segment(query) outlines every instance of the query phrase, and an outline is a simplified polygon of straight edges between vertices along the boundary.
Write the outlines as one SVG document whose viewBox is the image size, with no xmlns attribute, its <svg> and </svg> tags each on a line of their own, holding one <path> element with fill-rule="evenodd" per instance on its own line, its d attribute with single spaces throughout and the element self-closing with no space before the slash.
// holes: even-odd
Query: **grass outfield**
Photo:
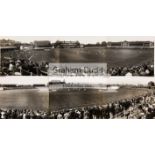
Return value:
<svg viewBox="0 0 155 155">
<path fill-rule="evenodd" d="M 135 96 L 143 95 L 149 92 L 151 92 L 152 91 L 148 89 L 125 88 L 121 88 L 116 92 L 105 92 L 102 90 L 90 90 L 90 89 L 85 91 L 73 90 L 60 90 L 55 92 L 51 92 L 51 90 L 49 94 L 48 88 L 46 89 L 18 89 L 10 90 L 0 91 L 0 108 L 4 108 L 23 109 L 44 110 L 47 110 L 49 107 L 52 111 L 63 110 L 61 109 L 66 109 L 96 105 L 102 105 L 110 102 L 128 98 L 131 98 Z"/>
<path fill-rule="evenodd" d="M 151 90 L 139 88 L 121 88 L 116 92 L 105 92 L 97 90 L 77 91 L 73 90 L 75 91 L 69 90 L 71 91 L 64 90 L 60 90 L 55 92 L 51 92 L 50 90 L 49 98 L 50 104 L 50 108 L 52 111 L 56 111 L 58 110 L 74 108 L 81 107 L 89 106 L 94 105 L 102 105 L 110 102 L 117 101 L 123 99 L 132 98 L 132 97 L 146 94 L 151 91 Z"/>
<path fill-rule="evenodd" d="M 82 49 L 69 49 L 65 51 L 65 49 L 63 49 L 59 50 L 59 61 L 62 62 L 98 62 L 107 63 L 109 67 L 116 66 L 131 66 L 141 64 L 145 62 L 153 62 L 154 58 L 154 53 L 153 49 L 114 49 L 96 48 L 84 48 Z"/>
<path fill-rule="evenodd" d="M 49 104 L 49 93 L 48 89 L 41 90 L 37 89 L 17 89 L 13 90 L 10 90 L 0 91 L 0 108 L 5 108 L 22 109 L 27 108 L 25 109 L 42 110 L 46 110 L 48 108 Z"/>
<path fill-rule="evenodd" d="M 56 49 L 51 49 L 50 51 L 42 50 L 21 51 L 3 52 L 2 55 L 2 60 L 4 57 L 8 57 L 10 56 L 16 58 L 26 58 L 26 59 L 31 57 L 31 60 L 40 63 L 44 61 L 45 62 L 100 62 L 107 63 L 109 67 L 118 66 L 129 66 L 138 65 L 147 62 L 151 62 L 153 65 L 154 55 L 154 49 L 107 49 L 100 47 L 96 47 L 94 48 L 76 48 Z"/>
</svg>

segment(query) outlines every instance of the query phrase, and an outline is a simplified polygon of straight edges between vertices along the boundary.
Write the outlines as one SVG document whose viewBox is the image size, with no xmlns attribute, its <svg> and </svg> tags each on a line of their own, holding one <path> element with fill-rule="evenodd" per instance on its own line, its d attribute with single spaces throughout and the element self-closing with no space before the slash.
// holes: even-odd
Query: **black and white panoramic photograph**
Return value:
<svg viewBox="0 0 155 155">
<path fill-rule="evenodd" d="M 18 37 L 11 36 L 13 37 L 0 37 L 0 52 L 1 56 L 0 71 L 0 118 L 5 119 L 150 119 L 155 118 L 155 89 L 154 66 L 154 41 L 153 37 L 68 37 L 44 37 L 46 36 L 38 37 Z"/>
<path fill-rule="evenodd" d="M 107 75 L 110 76 L 154 76 L 154 42 L 152 37 L 103 37 L 83 37 L 85 36 L 77 37 L 40 37 L 24 36 L 18 37 L 14 36 L 10 37 L 6 37 L 0 36 L 0 49 L 1 53 L 0 74 L 2 76 L 48 76 L 49 63 L 103 63 L 107 64 Z"/>
</svg>

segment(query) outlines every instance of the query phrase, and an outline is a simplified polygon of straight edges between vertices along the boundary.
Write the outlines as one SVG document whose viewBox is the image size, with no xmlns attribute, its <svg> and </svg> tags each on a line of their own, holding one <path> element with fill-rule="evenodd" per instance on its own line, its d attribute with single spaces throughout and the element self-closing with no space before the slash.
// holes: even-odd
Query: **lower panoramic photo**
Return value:
<svg viewBox="0 0 155 155">
<path fill-rule="evenodd" d="M 6 80 L 1 80 L 0 91 L 0 118 L 3 119 L 151 119 L 155 118 L 155 82 L 154 78 L 140 77 L 125 77 L 127 78 L 122 77 L 118 78 L 119 77 L 107 77 L 103 78 L 99 77 L 95 77 L 90 79 L 81 79 L 84 77 L 76 78 L 52 78 L 39 80 L 37 76 L 35 79 L 19 79 L 13 78 L 11 81 L 9 76 L 6 84 Z"/>
</svg>

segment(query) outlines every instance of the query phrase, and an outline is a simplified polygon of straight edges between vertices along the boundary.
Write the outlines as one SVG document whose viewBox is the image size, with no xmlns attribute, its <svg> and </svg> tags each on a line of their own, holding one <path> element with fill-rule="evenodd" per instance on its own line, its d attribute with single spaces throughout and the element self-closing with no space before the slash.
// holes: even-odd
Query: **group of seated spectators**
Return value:
<svg viewBox="0 0 155 155">
<path fill-rule="evenodd" d="M 2 64 L 1 74 L 4 75 L 18 75 L 16 76 L 25 75 L 23 76 L 30 75 L 34 76 L 39 75 L 47 75 L 48 67 L 48 63 L 46 62 L 44 62 L 41 64 L 28 60 L 22 59 L 14 60 L 16 59 L 10 59 L 12 60 L 3 61 Z"/>
<path fill-rule="evenodd" d="M 147 95 L 143 96 L 135 97 L 131 99 L 127 99 L 110 103 L 106 105 L 97 106 L 82 108 L 67 110 L 63 110 L 59 112 L 53 112 L 51 116 L 56 119 L 113 119 L 117 118 L 136 119 L 145 119 L 143 118 L 150 119 L 155 118 L 155 95 Z"/>
<path fill-rule="evenodd" d="M 0 118 L 3 119 L 47 119 L 49 115 L 50 114 L 45 111 L 38 110 L 34 111 L 36 110 L 32 110 L 24 109 L 25 110 L 17 109 L 0 109 Z"/>
<path fill-rule="evenodd" d="M 3 119 L 113 119 L 117 118 L 136 119 L 151 119 L 155 118 L 155 94 L 146 94 L 148 95 L 137 96 L 139 97 L 134 97 L 131 99 L 126 99 L 119 101 L 117 101 L 103 105 L 87 107 L 78 108 L 74 109 L 64 110 L 54 112 L 49 110 L 48 111 L 44 111 L 24 110 L 16 110 L 18 109 L 12 110 L 7 110 L 1 109 L 0 112 L 0 118 Z"/>
<path fill-rule="evenodd" d="M 153 76 L 154 74 L 154 65 L 148 64 L 140 64 L 142 65 L 138 65 L 129 67 L 112 67 L 108 69 L 108 74 L 110 74 L 112 76 Z"/>
<path fill-rule="evenodd" d="M 2 67 L 0 75 L 18 75 L 16 76 L 24 75 L 33 75 L 31 76 L 40 75 L 48 75 L 49 63 L 47 62 L 42 62 L 40 65 L 39 63 L 24 59 L 20 59 L 14 60 L 16 59 L 9 59 L 11 60 L 2 61 Z M 147 64 L 143 64 L 129 67 L 108 67 L 108 74 L 111 76 L 153 76 L 154 74 L 154 65 L 151 64 L 153 63 L 145 63 Z"/>
</svg>

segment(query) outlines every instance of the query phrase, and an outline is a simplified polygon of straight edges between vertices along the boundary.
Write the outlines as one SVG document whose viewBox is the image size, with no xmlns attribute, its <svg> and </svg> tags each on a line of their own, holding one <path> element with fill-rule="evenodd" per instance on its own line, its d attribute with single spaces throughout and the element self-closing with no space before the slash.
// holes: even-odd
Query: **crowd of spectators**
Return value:
<svg viewBox="0 0 155 155">
<path fill-rule="evenodd" d="M 63 110 L 55 112 L 49 111 L 51 110 L 45 111 L 24 110 L 7 110 L 1 109 L 0 112 L 0 118 L 3 119 L 113 119 L 117 118 L 134 119 L 151 119 L 155 118 L 155 95 L 153 94 L 146 94 L 148 95 L 137 96 L 139 97 L 134 97 L 131 99 L 126 99 L 119 101 L 118 101 L 104 105 L 95 106 L 78 108 L 75 109 Z"/>
<path fill-rule="evenodd" d="M 48 63 L 46 62 L 44 62 L 41 64 L 28 60 L 22 59 L 14 60 L 16 59 L 10 59 L 12 60 L 3 61 L 2 64 L 1 74 L 4 75 L 16 75 L 18 76 L 23 75 L 27 76 L 25 75 L 30 75 L 34 76 L 39 75 L 47 75 L 48 67 Z"/>
<path fill-rule="evenodd" d="M 47 119 L 49 115 L 46 111 L 44 111 L 36 110 L 38 111 L 25 109 L 24 110 L 16 109 L 1 109 L 0 112 L 0 118 L 3 119 L 45 119 L 45 118 Z"/>
<path fill-rule="evenodd" d="M 33 75 L 31 76 L 40 75 L 47 75 L 48 70 L 49 66 L 48 62 L 42 62 L 40 65 L 39 63 L 28 60 L 22 59 L 14 60 L 16 59 L 12 59 L 8 61 L 3 61 L 2 64 L 1 75 L 18 75 L 16 76 L 25 75 Z M 143 65 L 139 65 L 130 67 L 112 67 L 108 69 L 108 74 L 111 76 L 153 76 L 154 74 L 154 65 L 146 64 L 141 64 Z"/>
<path fill-rule="evenodd" d="M 155 96 L 153 95 L 145 95 L 147 96 L 143 96 L 135 97 L 131 99 L 127 99 L 111 103 L 110 103 L 106 105 L 89 107 L 85 108 L 74 109 L 63 111 L 52 113 L 52 118 L 59 119 L 112 119 L 119 118 L 134 119 L 155 118 Z"/>
<path fill-rule="evenodd" d="M 154 74 L 154 65 L 146 64 L 140 64 L 142 65 L 138 65 L 129 67 L 113 67 L 108 69 L 108 74 L 110 74 L 112 76 L 153 76 Z"/>
</svg>

